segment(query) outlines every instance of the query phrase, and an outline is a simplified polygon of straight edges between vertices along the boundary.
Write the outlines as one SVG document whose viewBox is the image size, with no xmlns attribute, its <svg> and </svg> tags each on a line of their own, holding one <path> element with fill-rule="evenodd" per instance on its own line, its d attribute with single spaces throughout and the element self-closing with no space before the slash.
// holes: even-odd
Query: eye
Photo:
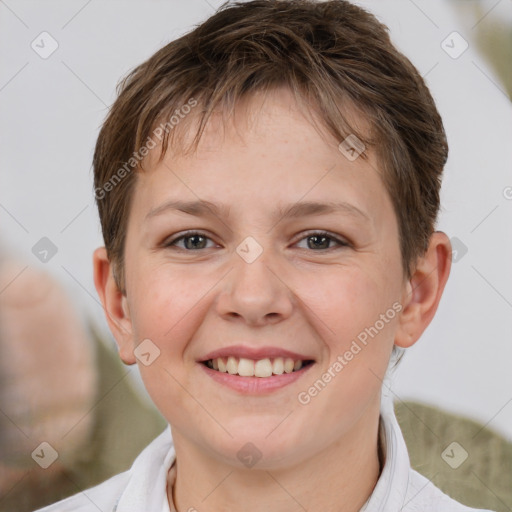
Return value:
<svg viewBox="0 0 512 512">
<path fill-rule="evenodd" d="M 188 232 L 176 238 L 165 241 L 163 245 L 167 247 L 175 246 L 188 251 L 210 248 L 206 246 L 208 240 L 213 242 L 210 238 L 203 233 L 199 232 L 191 231 L 193 232 Z M 178 243 L 183 241 L 183 246 L 179 246 Z"/>
<path fill-rule="evenodd" d="M 165 247 L 176 247 L 188 251 L 192 251 L 210 248 L 216 246 L 212 239 L 202 232 L 196 231 L 191 231 L 169 240 L 161 244 Z M 333 242 L 338 248 L 351 246 L 349 243 L 325 231 L 315 231 L 309 233 L 297 242 L 296 246 L 305 239 L 307 247 L 300 247 L 317 251 L 322 251 L 337 248 L 332 246 Z M 214 245 L 208 246 L 208 241 Z"/>
<path fill-rule="evenodd" d="M 307 233 L 307 236 L 303 237 L 299 242 L 306 240 L 307 247 L 305 248 L 316 250 L 327 250 L 332 248 L 330 246 L 333 241 L 339 247 L 347 247 L 351 244 L 334 236 L 327 232 L 321 231 Z"/>
</svg>

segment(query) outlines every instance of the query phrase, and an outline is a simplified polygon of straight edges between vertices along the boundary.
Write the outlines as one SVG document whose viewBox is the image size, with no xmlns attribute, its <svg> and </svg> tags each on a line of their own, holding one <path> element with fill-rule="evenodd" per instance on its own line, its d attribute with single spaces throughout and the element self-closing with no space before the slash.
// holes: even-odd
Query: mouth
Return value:
<svg viewBox="0 0 512 512">
<path fill-rule="evenodd" d="M 210 369 L 221 373 L 225 373 L 242 377 L 252 377 L 265 378 L 298 372 L 314 363 L 314 361 L 309 359 L 296 359 L 289 357 L 280 357 L 256 359 L 252 359 L 241 357 L 230 356 L 226 357 L 218 357 L 201 361 L 201 363 Z"/>
</svg>

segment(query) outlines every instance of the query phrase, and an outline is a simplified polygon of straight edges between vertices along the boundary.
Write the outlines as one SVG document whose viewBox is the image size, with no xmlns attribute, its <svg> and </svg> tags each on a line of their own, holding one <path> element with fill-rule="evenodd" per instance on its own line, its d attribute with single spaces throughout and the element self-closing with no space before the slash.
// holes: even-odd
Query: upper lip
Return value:
<svg viewBox="0 0 512 512">
<path fill-rule="evenodd" d="M 222 358 L 226 358 L 230 356 L 255 360 L 259 360 L 267 358 L 276 358 L 280 357 L 285 358 L 290 358 L 295 361 L 300 360 L 313 360 L 314 358 L 288 350 L 273 346 L 259 347 L 255 348 L 241 345 L 235 345 L 214 350 L 198 360 L 202 362 L 222 357 Z"/>
</svg>

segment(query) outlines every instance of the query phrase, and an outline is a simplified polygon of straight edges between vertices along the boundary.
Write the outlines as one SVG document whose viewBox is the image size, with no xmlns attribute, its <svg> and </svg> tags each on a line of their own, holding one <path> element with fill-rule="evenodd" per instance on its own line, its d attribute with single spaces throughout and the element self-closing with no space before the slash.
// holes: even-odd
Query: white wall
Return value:
<svg viewBox="0 0 512 512">
<path fill-rule="evenodd" d="M 221 2 L 212 0 L 170 1 L 30 1 L 11 0 L 0 4 L 0 239 L 5 250 L 34 266 L 43 266 L 67 287 L 79 307 L 107 329 L 92 282 L 91 251 L 102 242 L 92 191 L 91 157 L 97 133 L 108 106 L 112 103 L 118 79 L 165 43 L 183 33 L 212 13 Z M 439 228 L 462 241 L 469 251 L 455 264 L 438 313 L 420 342 L 407 353 L 396 375 L 392 390 L 401 399 L 420 399 L 478 419 L 512 438 L 512 216 L 512 188 L 512 152 L 512 107 L 494 73 L 474 47 L 472 29 L 462 27 L 445 1 L 439 0 L 360 1 L 390 26 L 392 37 L 426 77 L 445 121 L 451 152 L 445 175 Z M 440 44 L 455 29 L 469 42 L 469 49 L 457 59 L 450 58 Z M 29 44 L 44 30 L 58 42 L 58 49 L 46 60 L 37 55 Z M 45 235 L 58 247 L 58 253 L 44 265 L 32 255 L 32 246 Z M 510 11 L 510 2 L 504 2 L 480 23 Z M 452 51 L 457 51 L 459 42 L 447 39 Z"/>
</svg>

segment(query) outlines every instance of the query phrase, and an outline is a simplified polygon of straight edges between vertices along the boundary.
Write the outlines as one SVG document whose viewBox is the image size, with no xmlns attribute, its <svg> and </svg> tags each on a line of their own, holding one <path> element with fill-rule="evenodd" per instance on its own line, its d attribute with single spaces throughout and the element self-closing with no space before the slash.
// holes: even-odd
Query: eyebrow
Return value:
<svg viewBox="0 0 512 512">
<path fill-rule="evenodd" d="M 299 202 L 275 209 L 273 217 L 280 220 L 291 218 L 297 218 L 307 216 L 335 213 L 341 213 L 360 218 L 367 221 L 370 221 L 368 214 L 350 203 L 344 202 L 319 202 L 308 201 L 304 202 Z M 175 200 L 171 200 L 151 210 L 146 216 L 146 221 L 154 217 L 169 211 L 178 211 L 195 216 L 212 217 L 229 217 L 230 207 L 226 205 L 213 203 L 205 200 L 189 201 Z"/>
</svg>

